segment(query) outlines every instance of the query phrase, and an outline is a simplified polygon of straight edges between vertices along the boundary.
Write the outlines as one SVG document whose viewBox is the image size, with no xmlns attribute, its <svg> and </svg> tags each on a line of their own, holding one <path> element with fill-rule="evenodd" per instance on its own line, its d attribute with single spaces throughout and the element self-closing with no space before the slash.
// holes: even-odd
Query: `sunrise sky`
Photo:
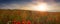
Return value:
<svg viewBox="0 0 60 24">
<path fill-rule="evenodd" d="M 0 9 L 17 9 L 30 10 L 37 10 L 34 8 L 32 8 L 36 5 L 38 4 L 35 2 L 41 1 L 43 0 L 1 0 L 0 1 Z M 47 11 L 52 12 L 60 12 L 60 0 L 44 0 L 43 1 L 44 1 L 44 4 L 45 2 L 48 6 L 51 6 L 51 8 L 49 7 L 47 10 Z M 51 3 L 51 1 L 52 1 L 52 2 Z M 53 8 L 52 9 L 52 7 L 53 7 Z"/>
</svg>

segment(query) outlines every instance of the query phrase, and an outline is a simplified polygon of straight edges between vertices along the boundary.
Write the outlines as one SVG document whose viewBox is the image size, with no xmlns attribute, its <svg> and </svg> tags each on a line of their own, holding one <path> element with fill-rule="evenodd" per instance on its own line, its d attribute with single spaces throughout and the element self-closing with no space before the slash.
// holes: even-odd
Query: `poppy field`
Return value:
<svg viewBox="0 0 60 24">
<path fill-rule="evenodd" d="M 47 12 L 35 11 L 23 10 L 11 10 L 7 9 L 9 10 L 0 9 L 0 24 L 60 24 L 60 12 Z"/>
</svg>

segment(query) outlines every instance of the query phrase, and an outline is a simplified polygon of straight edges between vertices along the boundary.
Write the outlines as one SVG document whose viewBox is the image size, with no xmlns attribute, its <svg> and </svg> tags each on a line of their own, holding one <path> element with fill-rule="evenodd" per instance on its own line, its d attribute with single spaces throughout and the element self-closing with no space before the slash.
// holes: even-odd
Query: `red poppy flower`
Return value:
<svg viewBox="0 0 60 24">
<path fill-rule="evenodd" d="M 19 20 L 17 23 L 16 21 L 16 24 L 20 24 Z"/>
<path fill-rule="evenodd" d="M 14 20 L 13 19 L 12 24 L 16 24 L 16 20 Z"/>
<path fill-rule="evenodd" d="M 25 21 L 22 21 L 22 24 L 25 24 Z"/>
<path fill-rule="evenodd" d="M 27 24 L 31 24 L 31 21 L 28 20 Z"/>
</svg>

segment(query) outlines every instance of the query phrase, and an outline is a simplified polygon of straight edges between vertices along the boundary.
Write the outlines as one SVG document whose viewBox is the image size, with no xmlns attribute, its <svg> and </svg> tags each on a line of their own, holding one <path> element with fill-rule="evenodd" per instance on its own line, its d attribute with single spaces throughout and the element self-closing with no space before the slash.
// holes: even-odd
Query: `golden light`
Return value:
<svg viewBox="0 0 60 24">
<path fill-rule="evenodd" d="M 42 3 L 40 4 L 39 4 L 33 7 L 35 9 L 33 10 L 43 11 L 47 11 L 48 7 L 46 3 Z"/>
</svg>

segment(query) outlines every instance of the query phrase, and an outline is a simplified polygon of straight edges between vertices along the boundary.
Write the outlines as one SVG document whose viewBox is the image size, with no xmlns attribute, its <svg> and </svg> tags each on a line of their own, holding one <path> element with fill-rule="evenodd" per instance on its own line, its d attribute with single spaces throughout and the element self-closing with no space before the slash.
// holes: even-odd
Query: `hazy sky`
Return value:
<svg viewBox="0 0 60 24">
<path fill-rule="evenodd" d="M 3 4 L 10 4 L 15 3 L 15 4 L 19 3 L 20 4 L 30 2 L 34 1 L 32 0 L 0 0 L 0 5 Z M 55 0 L 55 2 L 60 2 L 60 0 Z M 48 1 L 50 0 L 46 0 L 44 1 Z"/>
<path fill-rule="evenodd" d="M 21 6 L 26 4 L 32 1 L 33 0 L 0 0 L 0 9 L 3 8 L 4 9 L 11 8 L 15 7 L 13 8 L 18 7 L 18 5 Z"/>
<path fill-rule="evenodd" d="M 27 7 L 29 9 L 29 6 L 28 5 L 32 4 L 32 1 L 34 1 L 34 0 L 0 0 L 0 9 L 21 9 L 22 8 L 22 6 L 24 6 Z M 55 2 L 60 3 L 60 0 L 54 0 Z M 49 0 L 44 0 L 49 2 Z M 53 11 L 55 11 L 54 9 Z M 59 4 L 60 5 L 60 4 Z M 24 7 L 23 8 L 24 8 Z M 58 8 L 57 8 L 58 9 Z M 60 8 L 59 9 L 60 9 Z M 51 11 L 51 10 L 50 10 Z M 57 10 L 58 11 L 58 10 Z"/>
</svg>

